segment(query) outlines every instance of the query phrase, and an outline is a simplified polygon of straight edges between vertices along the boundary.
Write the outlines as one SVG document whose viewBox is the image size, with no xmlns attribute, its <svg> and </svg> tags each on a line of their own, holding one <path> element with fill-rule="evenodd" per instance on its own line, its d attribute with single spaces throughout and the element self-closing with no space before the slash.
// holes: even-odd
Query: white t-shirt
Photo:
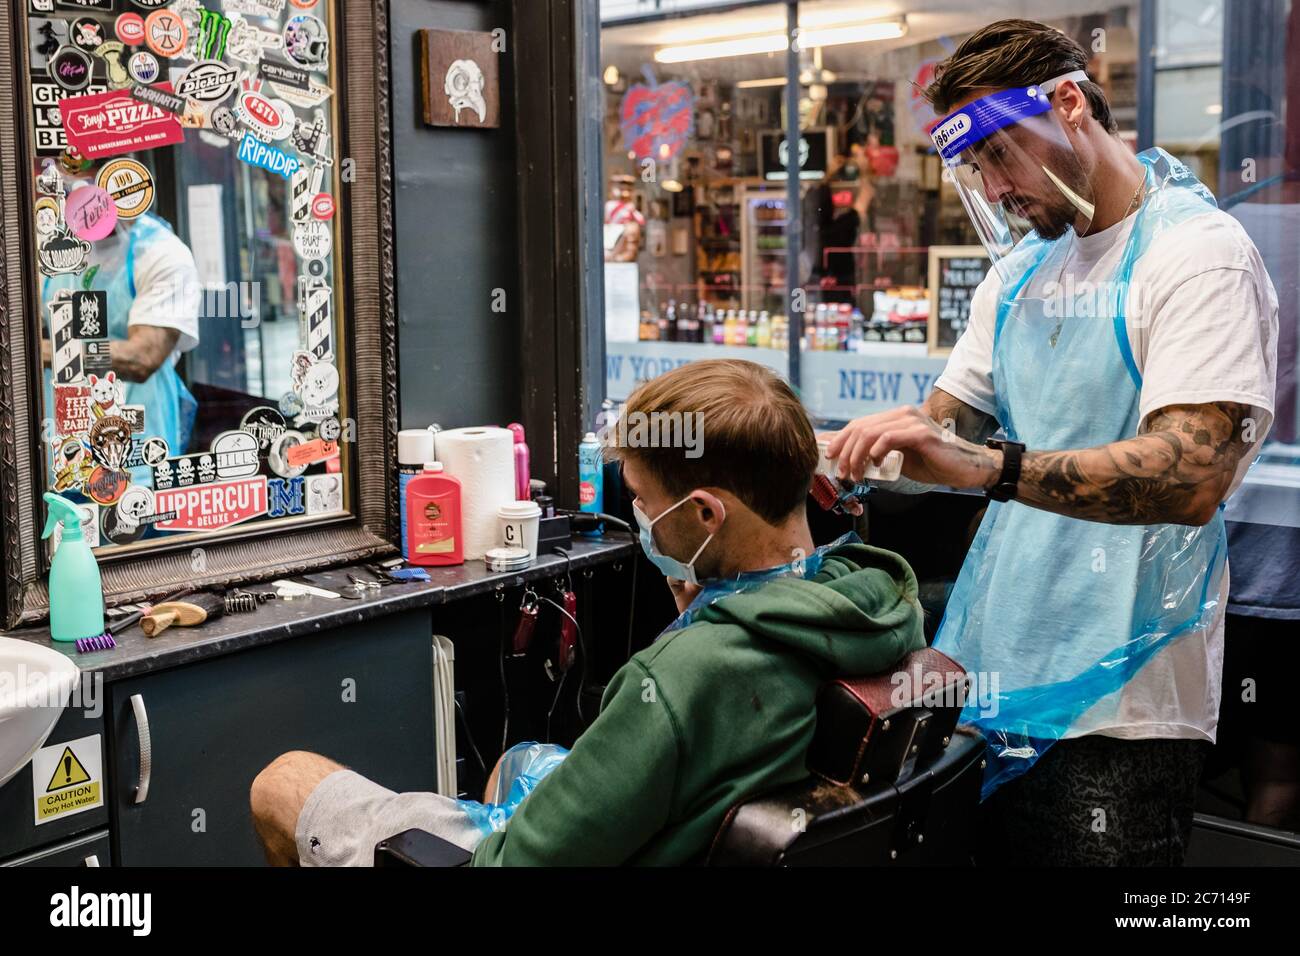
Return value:
<svg viewBox="0 0 1300 956">
<path fill-rule="evenodd" d="M 134 257 L 134 279 L 136 294 L 128 315 L 128 326 L 145 325 L 178 330 L 180 335 L 171 360 L 176 361 L 180 354 L 193 349 L 199 342 L 199 316 L 202 306 L 203 291 L 191 250 L 174 234 L 166 232 L 136 243 Z M 120 227 L 112 235 L 95 246 L 93 263 L 99 264 L 106 274 L 125 268 L 127 238 Z"/>
<path fill-rule="evenodd" d="M 1151 413 L 1172 405 L 1232 402 L 1252 406 L 1256 438 L 1250 454 L 1242 461 L 1230 492 L 1237 488 L 1266 437 L 1273 420 L 1278 334 L 1278 301 L 1260 255 L 1240 224 L 1223 212 L 1210 211 L 1172 227 L 1155 239 L 1135 265 L 1125 311 L 1129 341 L 1143 384 L 1139 400 L 1140 418 L 1144 423 Z M 1216 617 L 1209 630 L 1185 635 L 1155 656 L 1122 691 L 1118 708 L 1101 708 L 1085 713 L 1066 736 L 1096 733 L 1114 737 L 1215 739 L 1221 691 L 1224 621 L 1229 582 L 1225 570 Z M 959 340 L 936 387 L 996 418 L 992 368 L 994 332 L 1001 280 L 995 269 L 974 292 L 969 325 Z M 1131 217 L 1111 228 L 1083 238 L 1070 234 L 1064 272 L 1079 285 L 1112 280 L 1135 218 Z M 1023 295 L 1040 298 L 1061 275 L 1041 275 L 1042 269 L 1030 281 Z M 1098 333 L 1114 339 L 1108 318 Z M 1100 320 L 1073 316 L 1065 322 Z"/>
</svg>

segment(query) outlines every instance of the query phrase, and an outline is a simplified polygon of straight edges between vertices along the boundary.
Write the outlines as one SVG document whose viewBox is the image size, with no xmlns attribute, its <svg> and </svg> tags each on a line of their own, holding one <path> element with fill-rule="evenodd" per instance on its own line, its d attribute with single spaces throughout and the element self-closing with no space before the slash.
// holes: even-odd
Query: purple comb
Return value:
<svg viewBox="0 0 1300 956">
<path fill-rule="evenodd" d="M 113 649 L 117 646 L 111 633 L 106 632 L 100 636 L 82 639 L 75 642 L 78 653 L 88 653 Z"/>
</svg>

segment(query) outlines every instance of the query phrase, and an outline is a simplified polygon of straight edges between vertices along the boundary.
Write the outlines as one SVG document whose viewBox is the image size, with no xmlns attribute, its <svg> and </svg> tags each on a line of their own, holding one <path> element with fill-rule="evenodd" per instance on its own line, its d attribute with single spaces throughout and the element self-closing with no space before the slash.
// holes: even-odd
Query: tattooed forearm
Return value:
<svg viewBox="0 0 1300 956">
<path fill-rule="evenodd" d="M 998 431 L 999 425 L 993 417 L 976 409 L 941 389 L 935 389 L 923 407 L 923 409 L 933 421 L 962 438 L 977 444 L 982 444 Z"/>
<path fill-rule="evenodd" d="M 1229 402 L 1206 405 L 1167 407 L 1149 417 L 1146 431 L 1137 437 L 1098 448 L 1079 451 L 1027 453 L 1023 463 L 1018 500 L 1055 513 L 1114 524 L 1165 524 L 1202 525 L 1208 523 L 1225 497 L 1241 461 L 1251 444 L 1246 425 L 1250 407 Z"/>
</svg>

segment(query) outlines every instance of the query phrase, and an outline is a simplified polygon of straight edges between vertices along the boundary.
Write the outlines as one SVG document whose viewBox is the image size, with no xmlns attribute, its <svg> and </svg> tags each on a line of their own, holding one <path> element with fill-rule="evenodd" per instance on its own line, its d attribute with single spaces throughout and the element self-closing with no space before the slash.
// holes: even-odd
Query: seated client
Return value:
<svg viewBox="0 0 1300 956">
<path fill-rule="evenodd" d="M 262 771 L 251 787 L 252 816 L 271 862 L 288 865 L 370 865 L 377 841 L 416 826 L 473 852 L 473 865 L 676 865 L 700 859 L 731 806 L 767 789 L 807 778 L 805 758 L 814 731 L 816 694 L 823 683 L 838 676 L 881 673 L 924 644 L 915 576 L 900 556 L 848 540 L 815 552 L 804 509 L 819 452 L 810 419 L 790 388 L 764 367 L 741 361 L 706 361 L 683 366 L 638 388 L 606 453 L 620 460 L 649 558 L 667 577 L 683 617 L 618 671 L 605 691 L 599 716 L 558 766 L 540 781 L 504 826 L 484 837 L 460 803 L 434 794 L 396 794 L 319 755 L 298 752 L 283 755 Z M 649 442 L 635 423 L 679 421 L 689 414 L 699 426 L 691 450 Z"/>
</svg>

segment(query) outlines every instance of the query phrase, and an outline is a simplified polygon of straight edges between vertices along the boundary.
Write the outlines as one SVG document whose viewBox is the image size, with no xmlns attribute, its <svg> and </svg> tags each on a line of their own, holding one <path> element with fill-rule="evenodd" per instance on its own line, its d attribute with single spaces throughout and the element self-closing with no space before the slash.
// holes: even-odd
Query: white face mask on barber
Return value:
<svg viewBox="0 0 1300 956">
<path fill-rule="evenodd" d="M 657 518 L 651 520 L 636 502 L 633 503 L 633 511 L 640 530 L 640 543 L 648 559 L 667 577 L 681 580 L 692 585 L 699 585 L 694 565 L 715 535 L 710 534 L 688 562 L 684 563 L 659 551 L 654 540 L 652 527 L 667 515 L 692 499 L 688 496 L 661 513 Z M 725 522 L 725 510 L 722 516 Z"/>
</svg>

